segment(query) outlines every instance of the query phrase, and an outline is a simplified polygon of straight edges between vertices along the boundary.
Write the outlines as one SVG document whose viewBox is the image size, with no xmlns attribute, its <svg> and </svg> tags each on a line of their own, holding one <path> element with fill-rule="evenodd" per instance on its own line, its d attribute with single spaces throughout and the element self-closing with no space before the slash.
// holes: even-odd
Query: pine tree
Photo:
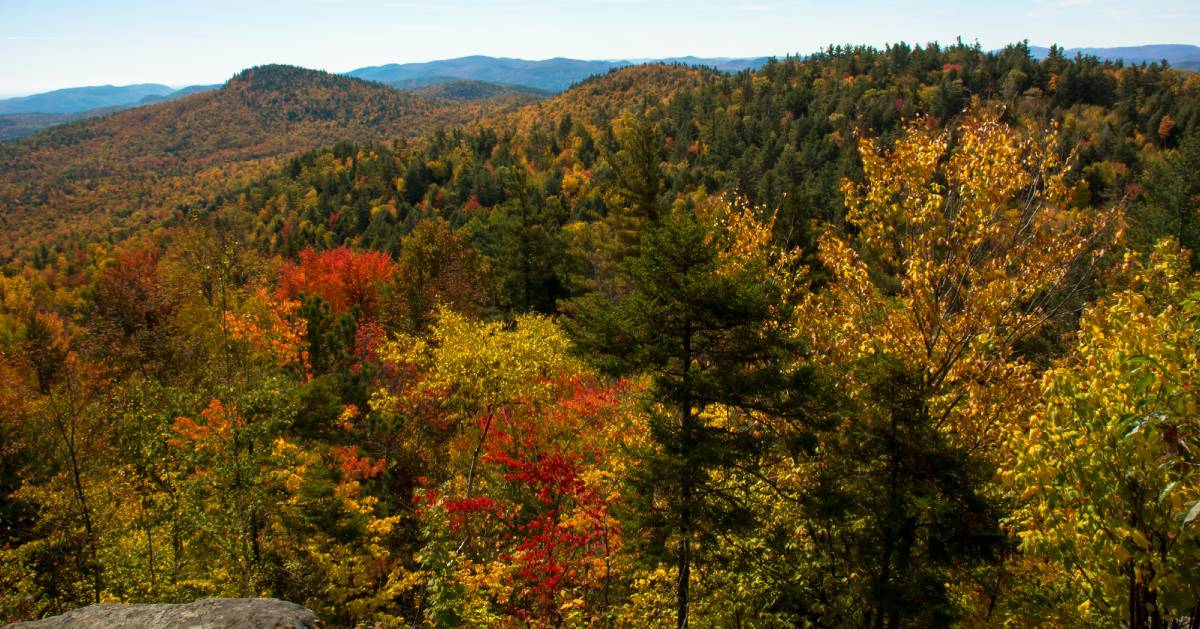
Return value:
<svg viewBox="0 0 1200 629">
<path fill-rule="evenodd" d="M 616 178 L 616 189 L 628 208 L 630 215 L 657 223 L 661 213 L 659 196 L 663 189 L 662 156 L 663 139 L 657 126 L 646 114 L 625 117 L 618 132 L 619 150 L 607 158 Z"/>
<path fill-rule="evenodd" d="M 785 293 L 762 262 L 728 266 L 713 235 L 689 212 L 674 212 L 644 233 L 639 257 L 628 259 L 624 273 L 632 291 L 616 303 L 594 295 L 573 304 L 573 319 L 568 325 L 581 352 L 612 373 L 648 372 L 654 380 L 648 405 L 654 450 L 643 455 L 634 481 L 639 528 L 651 534 L 650 555 L 672 553 L 677 569 L 677 626 L 687 627 L 691 567 L 702 559 L 703 541 L 750 524 L 747 511 L 716 479 L 720 470 L 752 465 L 762 444 L 739 420 L 715 422 L 706 413 L 720 406 L 794 414 L 809 392 L 807 373 L 785 369 L 798 349 L 780 324 L 788 317 Z"/>
<path fill-rule="evenodd" d="M 570 262 L 566 252 L 566 243 L 562 233 L 562 209 L 555 199 L 548 200 L 539 195 L 522 174 L 506 170 L 503 174 L 508 199 L 484 218 L 469 225 L 479 249 L 489 260 L 494 276 L 500 308 L 512 313 L 534 312 L 555 313 L 557 300 L 567 297 L 567 266 Z"/>
</svg>

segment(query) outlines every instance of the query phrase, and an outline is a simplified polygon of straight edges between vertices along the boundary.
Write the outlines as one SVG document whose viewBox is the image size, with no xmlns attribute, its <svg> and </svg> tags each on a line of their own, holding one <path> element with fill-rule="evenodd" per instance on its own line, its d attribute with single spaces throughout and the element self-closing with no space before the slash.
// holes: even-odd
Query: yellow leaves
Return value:
<svg viewBox="0 0 1200 629">
<path fill-rule="evenodd" d="M 359 418 L 361 414 L 357 406 L 353 404 L 348 404 L 340 414 L 337 421 L 340 426 L 346 430 L 350 430 L 354 428 L 355 420 Z"/>
<path fill-rule="evenodd" d="M 374 518 L 367 524 L 366 531 L 367 535 L 372 539 L 378 541 L 392 534 L 402 520 L 401 516 L 397 515 L 383 518 Z"/>
<path fill-rule="evenodd" d="M 281 484 L 290 495 L 289 503 L 295 504 L 298 500 L 298 494 L 307 481 L 308 466 L 318 462 L 317 458 L 308 454 L 299 446 L 286 440 L 282 437 L 278 437 L 273 441 L 271 457 L 281 465 L 274 473 L 275 480 Z"/>
<path fill-rule="evenodd" d="M 379 349 L 382 362 L 405 372 L 423 374 L 418 384 L 402 394 L 409 398 L 444 398 L 445 408 L 457 411 L 462 419 L 494 409 L 503 404 L 518 404 L 540 400 L 549 393 L 549 379 L 564 371 L 579 371 L 582 367 L 568 354 L 569 341 L 553 321 L 539 315 L 521 315 L 511 327 L 502 322 L 486 322 L 470 319 L 442 307 L 437 313 L 429 340 L 399 334 Z M 402 401 L 394 392 L 381 389 L 375 392 L 370 403 L 372 409 L 383 414 L 395 412 Z"/>
<path fill-rule="evenodd" d="M 1147 550 L 1151 548 L 1149 540 L 1146 537 L 1139 529 L 1134 529 L 1128 534 L 1138 550 Z"/>
<path fill-rule="evenodd" d="M 775 213 L 768 214 L 764 208 L 751 206 L 745 199 L 738 198 L 727 200 L 709 197 L 699 199 L 696 211 L 697 218 L 708 227 L 707 241 L 715 243 L 719 252 L 720 268 L 719 273 L 730 276 L 750 266 L 759 265 L 773 272 L 773 279 L 788 285 L 796 284 L 796 278 L 792 274 L 802 270 L 796 268 L 800 254 L 799 250 L 786 251 L 775 244 L 774 233 Z"/>
<path fill-rule="evenodd" d="M 535 315 L 523 315 L 518 317 L 512 329 L 506 329 L 505 323 L 473 321 L 448 310 L 440 310 L 432 334 L 434 347 L 432 351 L 436 377 L 450 387 L 455 395 L 478 407 L 486 408 L 502 402 L 537 394 L 544 380 L 575 364 L 568 354 L 569 340 L 549 318 Z"/>
<path fill-rule="evenodd" d="M 1200 314 L 1195 301 L 1197 282 L 1186 269 L 1172 265 L 1168 247 L 1159 251 L 1165 264 L 1157 269 L 1154 254 L 1147 260 L 1128 258 L 1123 272 L 1135 288 L 1114 293 L 1085 311 L 1076 349 L 1043 379 L 1044 403 L 1036 420 L 1037 430 L 1013 442 L 1017 466 L 1026 483 L 1042 483 L 1040 491 L 1021 495 L 1024 505 L 1017 517 L 1024 549 L 1063 566 L 1076 566 L 1089 576 L 1077 585 L 1092 588 L 1116 610 L 1127 604 L 1129 569 L 1139 584 L 1165 601 L 1169 593 L 1188 592 L 1188 572 L 1179 568 L 1200 562 L 1200 540 L 1179 528 L 1183 496 L 1200 492 L 1200 475 L 1190 466 L 1176 464 L 1180 451 L 1196 448 L 1196 418 L 1186 410 L 1200 380 Z"/>
<path fill-rule="evenodd" d="M 813 342 L 813 348 L 837 365 L 879 353 L 889 354 L 923 370 L 932 392 L 931 413 L 948 418 L 946 429 L 965 446 L 1004 456 L 1001 446 L 1007 435 L 1024 424 L 1038 392 L 1030 368 L 1013 357 L 1014 344 L 1039 330 L 1052 307 L 1045 297 L 1060 289 L 1068 274 L 1117 220 L 1116 210 L 1096 210 L 1084 221 L 1075 219 L 1076 210 L 1065 205 L 1067 184 L 1054 153 L 1056 132 L 1025 133 L 986 114 L 969 114 L 954 129 L 940 130 L 922 118 L 909 125 L 895 144 L 884 148 L 877 140 L 863 139 L 859 144 L 865 177 L 862 183 L 843 181 L 848 221 L 859 230 L 856 242 L 828 233 L 819 242 L 818 257 L 835 279 L 827 290 L 808 299 L 796 323 Z"/>
</svg>

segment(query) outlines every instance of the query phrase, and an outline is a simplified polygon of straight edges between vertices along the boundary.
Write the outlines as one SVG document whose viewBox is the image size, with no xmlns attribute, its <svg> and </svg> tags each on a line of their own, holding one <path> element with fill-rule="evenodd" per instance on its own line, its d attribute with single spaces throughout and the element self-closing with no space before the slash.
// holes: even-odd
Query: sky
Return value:
<svg viewBox="0 0 1200 629">
<path fill-rule="evenodd" d="M 538 59 L 560 56 L 587 59 L 634 59 L 690 55 L 740 57 L 810 53 L 832 43 L 866 44 L 952 42 L 958 37 L 990 49 L 1026 39 L 1035 45 L 1092 46 L 1102 47 L 1156 43 L 1200 44 L 1200 0 L 967 0 L 936 2 L 925 0 L 800 1 L 752 0 L 745 2 L 698 0 L 291 0 L 212 0 L 204 3 L 175 0 L 0 0 L 0 98 L 81 85 L 160 83 L 176 86 L 222 82 L 241 69 L 266 63 L 285 63 L 338 72 L 365 66 L 460 57 L 472 54 Z"/>
</svg>

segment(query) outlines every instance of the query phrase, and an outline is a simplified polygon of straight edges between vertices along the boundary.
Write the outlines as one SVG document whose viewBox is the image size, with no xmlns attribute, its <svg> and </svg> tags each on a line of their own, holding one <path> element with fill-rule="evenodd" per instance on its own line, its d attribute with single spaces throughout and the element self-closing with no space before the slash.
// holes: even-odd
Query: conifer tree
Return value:
<svg viewBox="0 0 1200 629">
<path fill-rule="evenodd" d="M 719 406 L 793 413 L 807 397 L 807 373 L 785 369 L 798 349 L 781 324 L 788 310 L 783 287 L 770 280 L 770 271 L 761 261 L 729 266 L 715 238 L 693 214 L 681 211 L 671 213 L 644 233 L 639 256 L 627 260 L 624 273 L 632 291 L 616 303 L 594 295 L 576 303 L 569 327 L 581 352 L 612 373 L 648 372 L 654 381 L 647 405 L 654 451 L 644 454 L 634 476 L 636 511 L 640 527 L 651 536 L 649 556 L 671 555 L 677 569 L 676 610 L 678 627 L 687 627 L 692 566 L 703 558 L 703 543 L 718 535 L 748 525 L 748 511 L 717 480 L 720 470 L 752 465 L 761 444 L 747 427 L 736 420 L 717 422 L 707 413 Z"/>
</svg>

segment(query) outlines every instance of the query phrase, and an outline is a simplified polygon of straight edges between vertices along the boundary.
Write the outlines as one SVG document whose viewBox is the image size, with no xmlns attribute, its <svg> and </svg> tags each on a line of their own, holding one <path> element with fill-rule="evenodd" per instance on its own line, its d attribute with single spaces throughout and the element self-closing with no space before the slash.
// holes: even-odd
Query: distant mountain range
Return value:
<svg viewBox="0 0 1200 629">
<path fill-rule="evenodd" d="M 451 100 L 485 100 L 500 97 L 540 98 L 560 92 L 590 77 L 616 69 L 650 62 L 712 67 L 725 73 L 760 68 L 770 57 L 736 58 L 706 58 L 690 56 L 658 59 L 608 60 L 584 60 L 564 58 L 529 60 L 483 56 L 467 57 L 418 63 L 392 64 L 360 68 L 343 73 L 348 76 L 384 84 L 423 96 Z M 220 85 L 198 85 L 176 90 L 160 83 L 122 86 L 111 85 L 63 89 L 29 96 L 0 100 L 0 141 L 23 136 L 49 126 L 216 89 Z M 1069 58 L 1079 54 L 1132 64 L 1167 62 L 1174 68 L 1200 70 L 1200 45 L 1153 44 L 1140 46 L 1108 48 L 1068 48 L 1062 53 Z M 1031 55 L 1040 60 L 1050 53 L 1047 47 L 1029 46 Z"/>
<path fill-rule="evenodd" d="M 61 89 L 34 95 L 0 100 L 0 114 L 35 113 L 71 114 L 98 108 L 125 105 L 138 102 L 147 97 L 163 97 L 177 90 L 162 84 L 137 84 L 122 86 L 106 85 Z"/>
<path fill-rule="evenodd" d="M 643 63 L 680 63 L 696 66 L 711 66 L 723 71 L 737 71 L 757 68 L 766 63 L 768 56 L 743 59 L 683 57 L 661 59 L 593 61 L 562 58 L 535 61 L 518 59 L 481 56 L 469 56 L 460 58 L 419 63 L 391 64 L 361 68 L 345 73 L 350 76 L 390 84 L 403 81 L 415 81 L 437 77 L 518 85 L 555 93 L 560 92 L 589 77 L 615 69 Z"/>
<path fill-rule="evenodd" d="M 613 68 L 628 64 L 628 62 L 590 61 L 561 58 L 539 61 L 479 56 L 471 56 L 462 58 L 419 63 L 391 64 L 361 68 L 346 72 L 348 76 L 389 84 L 397 82 L 441 77 L 521 85 L 554 92 L 559 92 L 582 79 L 592 75 L 604 73 Z"/>
<path fill-rule="evenodd" d="M 70 88 L 22 97 L 0 100 L 0 142 L 28 135 L 45 128 L 77 120 L 99 116 L 139 106 L 170 101 L 219 88 L 221 85 L 197 85 L 176 89 L 161 84 L 141 84 L 124 86 L 98 86 Z"/>
<path fill-rule="evenodd" d="M 435 77 L 428 79 L 410 79 L 388 83 L 393 87 L 422 97 L 461 101 L 476 101 L 508 97 L 516 97 L 537 100 L 553 96 L 553 92 L 520 85 L 475 80 L 457 79 L 442 77 Z"/>
<path fill-rule="evenodd" d="M 1102 60 L 1119 61 L 1129 64 L 1156 63 L 1166 60 L 1171 67 L 1179 69 L 1200 70 L 1200 46 L 1177 44 L 1154 44 L 1150 45 L 1104 48 L 1088 47 L 1063 49 L 1063 56 L 1070 58 L 1080 55 L 1097 57 Z M 1049 54 L 1049 48 L 1037 46 L 1030 46 L 1030 53 L 1034 58 L 1043 59 Z"/>
</svg>

